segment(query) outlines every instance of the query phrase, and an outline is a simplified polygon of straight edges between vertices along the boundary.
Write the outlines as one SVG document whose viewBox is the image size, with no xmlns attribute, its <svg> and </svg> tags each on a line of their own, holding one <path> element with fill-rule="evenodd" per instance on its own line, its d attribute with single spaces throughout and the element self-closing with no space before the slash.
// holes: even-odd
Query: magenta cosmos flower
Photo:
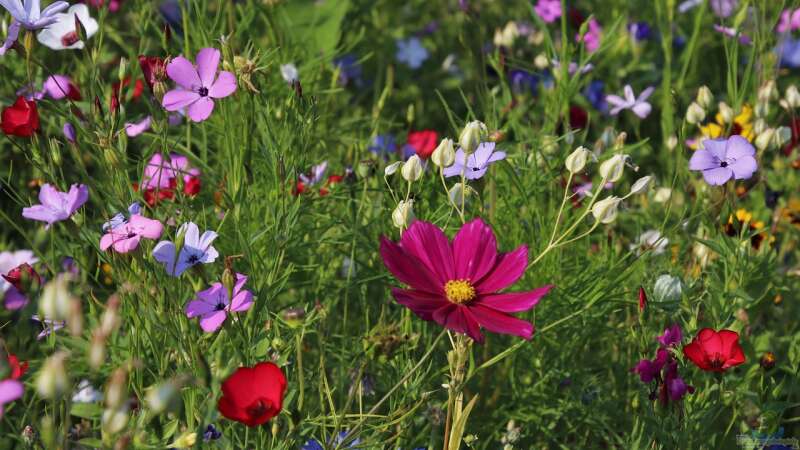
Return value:
<svg viewBox="0 0 800 450">
<path fill-rule="evenodd" d="M 100 248 L 104 251 L 113 246 L 114 250 L 119 253 L 127 253 L 137 248 L 142 238 L 153 239 L 158 239 L 161 235 L 163 231 L 163 226 L 160 221 L 147 218 L 138 214 L 133 214 L 127 222 L 121 224 L 109 230 L 100 240 Z"/>
<path fill-rule="evenodd" d="M 219 50 L 212 48 L 204 48 L 198 53 L 196 67 L 188 60 L 181 56 L 175 58 L 167 65 L 166 70 L 169 77 L 178 84 L 177 88 L 166 93 L 162 101 L 162 106 L 168 111 L 177 111 L 187 107 L 187 114 L 193 122 L 200 122 L 206 120 L 214 109 L 214 100 L 230 96 L 236 89 L 236 78 L 234 74 L 225 70 L 217 74 L 220 58 Z"/>
<path fill-rule="evenodd" d="M 729 138 L 709 139 L 703 141 L 703 148 L 695 151 L 689 162 L 689 169 L 695 171 L 702 171 L 705 181 L 711 185 L 722 185 L 732 178 L 737 179 L 749 179 L 759 167 L 755 158 L 755 149 L 743 136 L 735 135 Z"/>
<path fill-rule="evenodd" d="M 479 218 L 463 225 L 451 243 L 440 228 L 428 222 L 414 221 L 397 244 L 382 236 L 380 251 L 385 265 L 398 280 L 409 285 L 410 289 L 393 288 L 392 292 L 397 302 L 407 307 L 423 320 L 434 321 L 448 329 L 468 335 L 478 343 L 485 341 L 480 328 L 497 333 L 516 335 L 530 340 L 535 329 L 532 324 L 507 314 L 530 310 L 553 286 L 549 285 L 531 291 L 507 293 L 497 293 L 516 282 L 526 270 L 528 260 L 527 247 L 523 245 L 510 253 L 498 253 L 496 239 L 492 229 Z"/>
<path fill-rule="evenodd" d="M 534 10 L 539 17 L 546 23 L 551 23 L 561 17 L 561 4 L 560 0 L 538 0 L 537 4 L 535 5 Z"/>
<path fill-rule="evenodd" d="M 79 185 L 73 184 L 68 192 L 60 192 L 56 188 L 49 184 L 45 184 L 41 188 L 39 195 L 39 200 L 41 204 L 28 207 L 23 209 L 22 216 L 28 219 L 46 222 L 49 226 L 56 222 L 66 220 L 88 200 L 88 189 L 84 184 Z"/>
<path fill-rule="evenodd" d="M 200 317 L 200 326 L 206 332 L 214 332 L 220 328 L 230 312 L 238 312 L 248 310 L 253 304 L 253 293 L 243 288 L 248 278 L 244 275 L 237 273 L 231 301 L 227 288 L 221 282 L 214 283 L 210 288 L 197 293 L 197 298 L 186 305 L 186 313 L 188 318 Z"/>
</svg>

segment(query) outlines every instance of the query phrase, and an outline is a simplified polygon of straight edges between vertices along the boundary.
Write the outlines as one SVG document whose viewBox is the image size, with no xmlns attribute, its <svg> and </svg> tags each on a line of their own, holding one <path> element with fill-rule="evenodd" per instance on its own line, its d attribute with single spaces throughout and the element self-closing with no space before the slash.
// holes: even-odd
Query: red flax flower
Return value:
<svg viewBox="0 0 800 450">
<path fill-rule="evenodd" d="M 287 386 L 286 378 L 280 368 L 272 362 L 261 362 L 252 367 L 240 367 L 222 383 L 221 389 L 223 394 L 218 403 L 218 409 L 222 415 L 231 420 L 240 422 L 250 427 L 261 425 L 278 415 L 282 407 L 282 402 Z"/>
<path fill-rule="evenodd" d="M 421 158 L 426 160 L 431 156 L 438 144 L 438 133 L 433 130 L 424 130 L 420 131 L 408 132 L 407 144 L 414 149 L 415 153 Z"/>
<path fill-rule="evenodd" d="M 491 228 L 479 218 L 463 225 L 451 243 L 441 229 L 428 222 L 414 221 L 397 244 L 382 236 L 380 251 L 385 265 L 400 282 L 410 285 L 410 289 L 393 288 L 392 292 L 398 303 L 409 308 L 423 320 L 434 321 L 448 329 L 468 335 L 480 344 L 485 340 L 479 328 L 497 333 L 510 334 L 530 339 L 534 331 L 533 324 L 506 314 L 526 311 L 534 307 L 553 286 L 547 285 L 527 292 L 497 293 L 513 284 L 524 274 L 528 260 L 528 250 L 524 245 L 509 253 L 498 253 L 496 238 Z"/>
<path fill-rule="evenodd" d="M 14 104 L 2 110 L 2 120 L 0 123 L 3 133 L 7 135 L 21 137 L 31 137 L 35 132 L 39 130 L 39 117 L 35 101 L 29 101 L 20 95 Z"/>
<path fill-rule="evenodd" d="M 710 328 L 703 328 L 691 342 L 683 347 L 684 356 L 690 360 L 701 369 L 705 371 L 721 372 L 745 362 L 745 357 L 739 342 L 739 335 L 735 331 L 724 329 L 718 332 Z"/>
</svg>

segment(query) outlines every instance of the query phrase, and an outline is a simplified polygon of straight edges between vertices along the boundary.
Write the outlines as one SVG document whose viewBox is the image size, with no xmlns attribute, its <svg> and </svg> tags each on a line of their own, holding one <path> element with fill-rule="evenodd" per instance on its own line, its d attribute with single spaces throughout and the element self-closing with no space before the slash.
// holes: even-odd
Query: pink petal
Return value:
<svg viewBox="0 0 800 450">
<path fill-rule="evenodd" d="M 727 167 L 720 167 L 716 168 L 703 171 L 703 175 L 707 183 L 711 185 L 721 185 L 727 182 L 733 175 L 733 173 L 731 169 Z"/>
<path fill-rule="evenodd" d="M 139 246 L 140 238 L 137 234 L 129 238 L 125 238 L 115 241 L 113 247 L 116 252 L 121 253 L 127 253 L 134 250 Z"/>
<path fill-rule="evenodd" d="M 230 310 L 233 311 L 243 311 L 247 310 L 252 306 L 253 300 L 253 296 L 252 292 L 246 290 L 242 291 L 235 295 L 231 303 Z"/>
<path fill-rule="evenodd" d="M 102 251 L 106 251 L 113 243 L 114 238 L 114 234 L 110 232 L 102 236 L 100 240 L 100 248 Z"/>
<path fill-rule="evenodd" d="M 210 87 L 214 82 L 214 78 L 219 64 L 220 56 L 220 51 L 213 48 L 203 48 L 198 53 L 196 58 L 197 64 L 197 74 L 199 75 L 200 83 L 205 87 Z"/>
<path fill-rule="evenodd" d="M 491 228 L 483 222 L 479 217 L 465 224 L 454 237 L 453 244 L 456 278 L 464 278 L 474 281 L 479 280 L 493 268 L 497 255 L 497 245 L 495 236 Z"/>
<path fill-rule="evenodd" d="M 237 88 L 236 78 L 233 73 L 226 71 L 221 71 L 214 84 L 210 88 L 208 94 L 210 97 L 219 98 L 227 97 L 235 92 Z"/>
<path fill-rule="evenodd" d="M 188 115 L 191 120 L 195 122 L 200 122 L 205 120 L 209 117 L 213 110 L 214 106 L 214 101 L 209 97 L 201 97 L 200 99 L 188 106 Z"/>
<path fill-rule="evenodd" d="M 168 111 L 178 111 L 196 102 L 201 98 L 199 94 L 192 91 L 180 89 L 175 89 L 166 93 L 162 101 L 162 106 Z"/>
<path fill-rule="evenodd" d="M 202 300 L 192 300 L 186 305 L 185 310 L 187 317 L 192 318 L 204 315 L 210 314 L 216 310 L 216 304 L 207 302 Z"/>
<path fill-rule="evenodd" d="M 199 322 L 202 329 L 206 332 L 213 332 L 220 328 L 222 324 L 225 320 L 227 316 L 226 310 L 220 310 L 207 315 L 202 316 Z"/>
<path fill-rule="evenodd" d="M 397 244 L 382 236 L 381 240 L 380 251 L 384 264 L 391 273 L 401 282 L 415 289 L 420 290 L 436 295 L 444 295 L 442 285 L 433 280 L 432 275 L 426 268 L 425 264 L 421 262 L 418 258 L 408 253 Z"/>
<path fill-rule="evenodd" d="M 131 217 L 126 227 L 140 236 L 150 239 L 156 239 L 160 237 L 163 231 L 163 226 L 160 221 L 147 218 L 138 214 L 131 215 Z"/>
<path fill-rule="evenodd" d="M 441 229 L 430 223 L 422 221 L 414 221 L 408 229 L 401 237 L 400 244 L 403 250 L 419 259 L 426 267 L 428 271 L 436 275 L 437 281 L 443 285 L 448 281 L 456 278 L 455 273 L 452 248 L 448 239 Z"/>
<path fill-rule="evenodd" d="M 24 392 L 24 385 L 20 382 L 16 380 L 12 379 L 7 379 L 0 382 L 0 405 L 3 405 L 21 398 Z"/>
<path fill-rule="evenodd" d="M 453 304 L 449 304 L 440 308 L 433 313 L 433 317 L 436 322 L 448 329 L 469 336 L 477 342 L 482 343 L 484 339 L 476 322 L 472 315 L 467 316 L 466 307 Z"/>
<path fill-rule="evenodd" d="M 414 290 L 406 290 L 398 288 L 392 288 L 392 293 L 398 303 L 408 308 L 423 320 L 433 320 L 433 313 L 438 309 L 449 304 L 449 302 L 445 300 L 440 296 Z"/>
<path fill-rule="evenodd" d="M 508 287 L 515 283 L 524 273 L 527 267 L 528 257 L 528 247 L 523 245 L 511 252 L 500 254 L 492 270 L 482 279 L 475 283 L 476 290 L 481 294 L 488 294 L 493 293 Z"/>
<path fill-rule="evenodd" d="M 199 89 L 202 86 L 200 78 L 197 71 L 190 61 L 180 55 L 179 57 L 173 58 L 167 66 L 166 71 L 168 76 L 179 85 L 185 89 L 191 91 Z"/>
<path fill-rule="evenodd" d="M 476 303 L 501 312 L 508 313 L 512 313 L 526 311 L 537 305 L 541 298 L 547 294 L 553 287 L 552 285 L 548 285 L 529 291 L 487 295 L 479 298 Z"/>
<path fill-rule="evenodd" d="M 533 325 L 526 321 L 513 317 L 478 304 L 474 304 L 469 306 L 471 313 L 482 327 L 492 332 L 503 334 L 509 334 L 519 336 L 527 340 L 531 339 L 534 329 Z"/>
</svg>

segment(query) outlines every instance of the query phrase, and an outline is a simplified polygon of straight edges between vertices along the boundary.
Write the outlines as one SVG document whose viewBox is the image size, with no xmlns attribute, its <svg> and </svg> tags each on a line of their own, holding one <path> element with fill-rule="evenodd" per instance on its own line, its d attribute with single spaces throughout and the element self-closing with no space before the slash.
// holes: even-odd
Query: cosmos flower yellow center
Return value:
<svg viewBox="0 0 800 450">
<path fill-rule="evenodd" d="M 476 295 L 476 292 L 474 288 L 467 279 L 459 279 L 455 280 L 451 280 L 446 283 L 444 287 L 447 299 L 451 302 L 457 304 L 461 304 L 466 303 L 474 299 Z"/>
</svg>

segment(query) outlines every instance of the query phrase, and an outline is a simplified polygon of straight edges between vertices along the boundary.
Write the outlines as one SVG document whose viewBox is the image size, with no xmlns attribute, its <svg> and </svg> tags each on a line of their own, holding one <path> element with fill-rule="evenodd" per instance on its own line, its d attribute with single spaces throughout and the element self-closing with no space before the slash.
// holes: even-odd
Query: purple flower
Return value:
<svg viewBox="0 0 800 450">
<path fill-rule="evenodd" d="M 667 347 L 675 345 L 679 345 L 682 339 L 682 334 L 680 326 L 677 324 L 672 324 L 670 327 L 666 328 L 663 334 L 657 338 L 658 341 L 662 347 Z"/>
<path fill-rule="evenodd" d="M 226 97 L 236 92 L 236 78 L 234 74 L 225 70 L 217 74 L 220 58 L 219 50 L 212 48 L 202 48 L 197 55 L 197 64 L 196 68 L 189 60 L 181 56 L 174 58 L 167 66 L 166 70 L 169 77 L 180 86 L 166 93 L 162 101 L 163 107 L 168 111 L 176 111 L 187 107 L 188 115 L 193 122 L 200 122 L 206 120 L 214 109 L 214 100 Z"/>
<path fill-rule="evenodd" d="M 65 122 L 63 126 L 63 133 L 65 137 L 69 142 L 74 143 L 76 142 L 76 131 L 74 127 L 71 123 L 67 122 Z"/>
<path fill-rule="evenodd" d="M 343 86 L 349 84 L 350 80 L 355 81 L 356 86 L 360 86 L 362 83 L 361 77 L 362 73 L 362 69 L 355 55 L 351 54 L 347 54 L 335 59 L 334 60 L 334 65 L 339 71 L 339 84 Z"/>
<path fill-rule="evenodd" d="M 38 258 L 36 258 L 33 252 L 29 250 L 20 250 L 13 252 L 4 252 L 0 253 L 0 295 L 3 299 L 4 307 L 9 310 L 15 310 L 23 308 L 28 302 L 27 296 L 2 276 L 7 275 L 13 270 L 24 264 L 32 265 L 38 262 Z"/>
<path fill-rule="evenodd" d="M 186 270 L 197 264 L 208 264 L 214 262 L 219 254 L 212 244 L 218 233 L 211 231 L 205 231 L 201 236 L 197 225 L 192 222 L 186 222 L 178 230 L 178 236 L 183 236 L 183 242 L 179 250 L 172 241 L 160 241 L 154 248 L 152 253 L 154 258 L 166 268 L 168 275 L 178 277 Z"/>
<path fill-rule="evenodd" d="M 604 91 L 605 85 L 602 80 L 592 80 L 584 90 L 583 94 L 592 106 L 599 111 L 603 113 L 608 113 L 608 105 L 606 101 Z"/>
<path fill-rule="evenodd" d="M 633 22 L 628 25 L 628 30 L 631 35 L 635 41 L 639 41 L 649 40 L 652 36 L 652 30 L 648 23 L 643 21 L 638 22 Z"/>
<path fill-rule="evenodd" d="M 737 179 L 749 179 L 759 167 L 755 158 L 755 148 L 744 138 L 738 135 L 734 135 L 727 139 L 722 138 L 716 139 L 707 139 L 703 141 L 703 148 L 695 151 L 689 162 L 689 170 L 702 171 L 705 181 L 711 185 L 722 185 L 732 178 Z"/>
<path fill-rule="evenodd" d="M 780 66 L 786 68 L 796 68 L 800 67 L 800 39 L 784 38 L 777 47 L 776 50 L 780 58 Z"/>
<path fill-rule="evenodd" d="M 28 219 L 47 222 L 48 227 L 56 222 L 66 220 L 88 200 L 88 188 L 82 184 L 79 185 L 73 184 L 67 193 L 61 192 L 50 184 L 46 184 L 41 187 L 39 198 L 41 204 L 23 208 L 22 216 Z"/>
<path fill-rule="evenodd" d="M 725 27 L 720 25 L 715 24 L 714 29 L 719 32 L 726 36 L 731 37 L 738 37 L 740 44 L 745 45 L 751 45 L 752 41 L 749 36 L 741 33 L 734 28 L 729 27 Z"/>
<path fill-rule="evenodd" d="M 206 429 L 203 435 L 203 442 L 209 442 L 213 440 L 217 440 L 222 437 L 222 433 L 215 428 L 213 424 L 209 424 Z"/>
<path fill-rule="evenodd" d="M 32 315 L 31 320 L 38 322 L 42 325 L 43 329 L 37 336 L 37 340 L 44 339 L 52 333 L 57 331 L 65 327 L 66 323 L 63 321 L 56 321 L 49 319 L 44 318 L 44 320 L 37 315 Z"/>
<path fill-rule="evenodd" d="M 7 379 L 0 382 L 0 418 L 2 418 L 4 411 L 4 406 L 9 403 L 21 398 L 24 392 L 24 385 L 20 382 L 14 379 Z"/>
<path fill-rule="evenodd" d="M 218 330 L 226 319 L 228 313 L 233 311 L 238 312 L 248 310 L 253 304 L 253 293 L 243 288 L 248 278 L 244 275 L 237 273 L 235 286 L 232 291 L 232 299 L 230 299 L 228 290 L 221 282 L 214 283 L 210 288 L 197 293 L 197 298 L 187 304 L 185 310 L 188 318 L 200 317 L 199 323 L 202 329 L 208 333 Z"/>
<path fill-rule="evenodd" d="M 582 37 L 580 34 L 576 35 L 575 40 L 577 42 L 584 42 L 586 50 L 590 53 L 594 52 L 599 48 L 602 30 L 602 29 L 598 21 L 593 16 L 588 22 L 588 28 L 585 34 Z"/>
<path fill-rule="evenodd" d="M 647 88 L 636 97 L 632 88 L 629 84 L 624 86 L 624 98 L 616 95 L 608 95 L 605 100 L 614 107 L 609 112 L 613 115 L 617 115 L 623 110 L 629 109 L 640 118 L 644 119 L 650 114 L 652 107 L 650 103 L 646 101 L 655 89 L 652 86 Z"/>
<path fill-rule="evenodd" d="M 377 156 L 381 156 L 385 159 L 387 159 L 389 155 L 395 153 L 397 149 L 397 147 L 394 135 L 390 134 L 381 134 L 383 135 L 378 135 L 373 138 L 372 143 L 368 148 L 368 150 Z"/>
<path fill-rule="evenodd" d="M 0 0 L 0 5 L 8 11 L 12 17 L 11 23 L 8 28 L 8 34 L 4 43 L 0 48 L 0 56 L 3 56 L 7 50 L 13 46 L 17 39 L 21 28 L 29 30 L 37 30 L 45 28 L 56 22 L 61 17 L 61 12 L 69 7 L 69 3 L 65 1 L 56 1 L 41 11 L 40 0 L 25 0 L 23 5 L 23 0 Z"/>
<path fill-rule="evenodd" d="M 324 176 L 328 165 L 327 161 L 324 161 L 319 164 L 313 166 L 309 174 L 300 174 L 299 177 L 302 183 L 306 186 L 312 186 L 319 183 L 324 180 Z"/>
<path fill-rule="evenodd" d="M 128 137 L 135 137 L 141 134 L 150 129 L 152 117 L 147 115 L 144 119 L 139 122 L 133 122 L 135 123 L 127 122 L 125 125 L 125 132 Z"/>
<path fill-rule="evenodd" d="M 397 48 L 396 55 L 396 59 L 400 62 L 405 64 L 412 69 L 417 69 L 421 67 L 425 60 L 427 60 L 429 56 L 429 52 L 422 44 L 419 38 L 415 37 L 412 37 L 405 40 L 397 40 L 396 43 Z"/>
<path fill-rule="evenodd" d="M 128 218 L 122 213 L 116 213 L 110 220 L 106 222 L 102 225 L 102 230 L 105 232 L 112 230 L 128 222 Z M 129 205 L 128 210 L 129 216 L 131 216 L 139 214 L 141 210 L 140 204 L 137 201 Z"/>
<path fill-rule="evenodd" d="M 779 24 L 777 25 L 776 30 L 780 33 L 786 33 L 800 29 L 800 8 L 793 10 L 787 9 L 782 12 Z"/>
<path fill-rule="evenodd" d="M 537 4 L 535 5 L 534 10 L 539 17 L 546 23 L 551 23 L 560 18 L 562 13 L 561 8 L 561 0 L 538 0 Z"/>
<path fill-rule="evenodd" d="M 738 5 L 738 0 L 710 0 L 711 7 L 714 14 L 721 18 L 727 18 L 734 12 Z"/>
<path fill-rule="evenodd" d="M 657 352 L 656 358 L 652 360 L 644 359 L 640 360 L 639 362 L 631 371 L 635 373 L 638 373 L 642 382 L 649 383 L 658 377 L 662 369 L 666 363 L 669 357 L 667 350 L 663 349 L 659 349 Z"/>
<path fill-rule="evenodd" d="M 506 158 L 506 153 L 501 151 L 495 152 L 495 142 L 484 142 L 479 145 L 474 153 L 465 161 L 465 153 L 463 149 L 459 148 L 456 153 L 454 164 L 449 167 L 445 168 L 443 172 L 445 177 L 461 176 L 462 172 L 466 178 L 472 180 L 481 178 L 486 172 L 491 164 Z"/>
<path fill-rule="evenodd" d="M 509 72 L 508 77 L 512 91 L 516 94 L 530 93 L 532 95 L 537 95 L 539 80 L 538 76 L 527 71 L 519 69 L 514 69 Z"/>
<path fill-rule="evenodd" d="M 62 75 L 52 75 L 47 78 L 43 84 L 43 93 L 47 95 L 54 100 L 60 100 L 68 97 L 74 100 L 80 100 L 80 94 L 77 89 L 77 88 L 69 77 Z"/>
</svg>

